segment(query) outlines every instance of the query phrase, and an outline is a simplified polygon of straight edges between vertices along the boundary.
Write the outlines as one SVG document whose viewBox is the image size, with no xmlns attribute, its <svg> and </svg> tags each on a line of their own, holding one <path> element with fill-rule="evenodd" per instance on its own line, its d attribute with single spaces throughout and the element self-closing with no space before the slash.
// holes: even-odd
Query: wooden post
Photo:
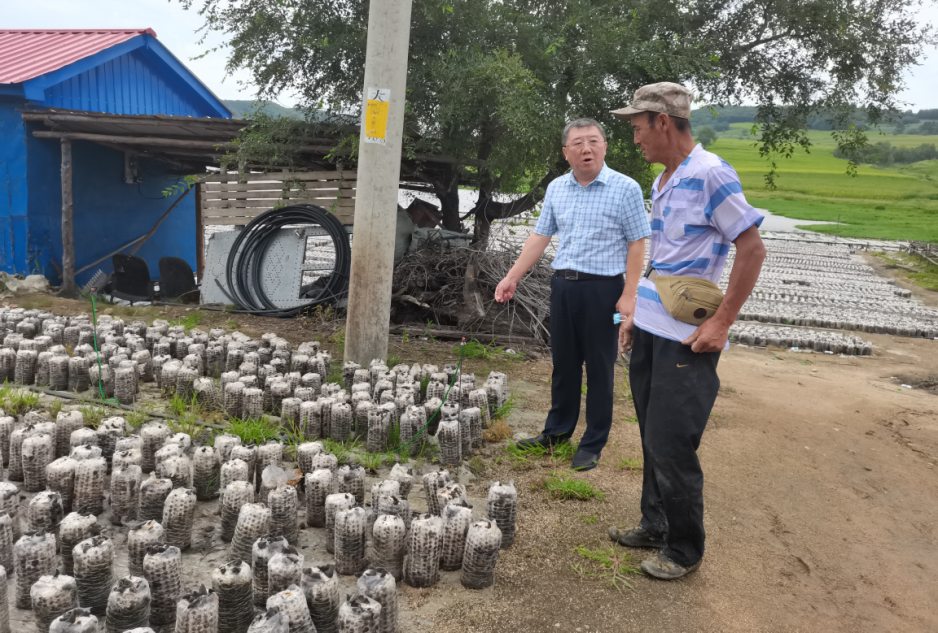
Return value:
<svg viewBox="0 0 938 633">
<path fill-rule="evenodd" d="M 196 198 L 195 203 L 196 225 L 196 266 L 197 280 L 201 283 L 203 276 L 205 261 L 205 245 L 204 247 L 205 234 L 202 211 L 202 184 L 198 182 L 195 186 L 195 194 Z"/>
<path fill-rule="evenodd" d="M 61 180 L 62 202 L 62 242 L 63 246 L 62 263 L 62 285 L 58 295 L 75 299 L 79 295 L 75 281 L 75 259 L 73 225 L 72 155 L 71 139 L 63 138 L 61 142 Z"/>
</svg>

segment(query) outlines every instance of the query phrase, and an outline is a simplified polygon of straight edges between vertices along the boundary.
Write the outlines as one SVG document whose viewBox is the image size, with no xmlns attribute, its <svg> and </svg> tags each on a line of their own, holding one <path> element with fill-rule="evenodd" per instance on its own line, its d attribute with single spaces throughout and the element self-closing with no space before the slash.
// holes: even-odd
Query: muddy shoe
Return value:
<svg viewBox="0 0 938 633">
<path fill-rule="evenodd" d="M 542 434 L 533 438 L 523 439 L 517 442 L 516 447 L 523 449 L 533 448 L 538 446 L 547 448 L 567 442 L 569 438 L 567 436 L 559 435 L 550 436 Z"/>
<path fill-rule="evenodd" d="M 623 546 L 635 548 L 662 548 L 666 545 L 663 537 L 649 532 L 640 526 L 626 532 L 621 532 L 615 525 L 609 528 L 609 535 L 611 540 Z"/>
<path fill-rule="evenodd" d="M 658 552 L 656 556 L 644 560 L 641 564 L 641 570 L 649 575 L 662 580 L 675 580 L 695 571 L 700 567 L 701 561 L 689 567 L 685 567 L 675 562 L 662 552 Z"/>
</svg>

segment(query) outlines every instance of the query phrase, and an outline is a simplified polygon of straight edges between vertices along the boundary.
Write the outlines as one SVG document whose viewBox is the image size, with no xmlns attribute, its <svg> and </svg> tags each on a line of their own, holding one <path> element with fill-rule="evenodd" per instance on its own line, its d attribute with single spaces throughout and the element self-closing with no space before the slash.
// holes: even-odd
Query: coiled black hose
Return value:
<svg viewBox="0 0 938 633">
<path fill-rule="evenodd" d="M 270 210 L 253 219 L 237 236 L 230 251 L 226 266 L 226 288 L 216 280 L 223 293 L 244 312 L 262 316 L 285 318 L 293 317 L 319 305 L 333 303 L 347 295 L 351 263 L 351 246 L 344 227 L 334 214 L 321 207 L 307 204 L 298 204 Z M 261 261 L 274 239 L 277 231 L 287 226 L 313 224 L 322 227 L 333 242 L 335 249 L 335 267 L 316 297 L 306 304 L 290 308 L 278 308 L 266 295 L 261 284 Z"/>
</svg>

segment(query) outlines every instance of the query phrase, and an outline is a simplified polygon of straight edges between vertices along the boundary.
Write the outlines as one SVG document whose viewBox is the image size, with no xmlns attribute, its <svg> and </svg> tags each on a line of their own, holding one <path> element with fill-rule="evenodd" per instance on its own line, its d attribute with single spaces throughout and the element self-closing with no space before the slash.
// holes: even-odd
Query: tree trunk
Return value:
<svg viewBox="0 0 938 633">
<path fill-rule="evenodd" d="M 491 227 L 491 221 L 485 213 L 480 213 L 474 209 L 475 222 L 474 223 L 474 233 L 473 242 L 481 247 L 483 250 L 487 248 Z"/>
<path fill-rule="evenodd" d="M 437 195 L 441 203 L 442 220 L 443 228 L 450 231 L 457 231 L 461 230 L 459 197 L 459 187 L 457 179 L 453 179 L 449 184 L 449 189 L 444 191 L 438 191 Z"/>
<path fill-rule="evenodd" d="M 537 186 L 532 189 L 530 193 L 517 199 L 507 202 L 500 202 L 492 200 L 492 194 L 490 189 L 484 188 L 480 192 L 478 200 L 472 211 L 475 218 L 474 242 L 483 249 L 487 249 L 491 226 L 494 220 L 510 218 L 532 209 L 543 199 L 548 185 L 554 180 L 566 172 L 566 161 L 559 161 L 552 170 L 547 173 Z"/>
</svg>

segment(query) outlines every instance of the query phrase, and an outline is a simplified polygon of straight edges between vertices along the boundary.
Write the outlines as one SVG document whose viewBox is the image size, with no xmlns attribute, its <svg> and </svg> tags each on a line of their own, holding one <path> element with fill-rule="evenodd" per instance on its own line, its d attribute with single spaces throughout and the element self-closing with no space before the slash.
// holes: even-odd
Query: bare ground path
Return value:
<svg viewBox="0 0 938 633">
<path fill-rule="evenodd" d="M 617 404 L 617 419 L 602 468 L 579 475 L 607 493 L 608 503 L 546 501 L 544 494 L 529 487 L 548 471 L 537 469 L 515 473 L 523 493 L 518 540 L 504 556 L 494 592 L 472 604 L 459 605 L 445 616 L 448 631 L 601 631 L 605 633 L 645 630 L 704 631 L 929 631 L 938 630 L 938 615 L 932 607 L 938 592 L 936 542 L 938 519 L 938 397 L 925 391 L 901 389 L 889 376 L 938 374 L 938 342 L 874 336 L 881 352 L 872 360 L 734 348 L 720 361 L 722 391 L 700 450 L 706 481 L 707 554 L 701 570 L 684 582 L 668 584 L 635 575 L 632 591 L 618 592 L 598 579 L 581 577 L 570 567 L 584 561 L 571 548 L 581 543 L 594 547 L 604 544 L 609 524 L 632 525 L 639 519 L 640 474 L 615 468 L 621 458 L 640 456 L 637 426 L 621 419 L 633 414 L 626 401 Z M 634 550 L 635 563 L 647 554 Z"/>
</svg>

